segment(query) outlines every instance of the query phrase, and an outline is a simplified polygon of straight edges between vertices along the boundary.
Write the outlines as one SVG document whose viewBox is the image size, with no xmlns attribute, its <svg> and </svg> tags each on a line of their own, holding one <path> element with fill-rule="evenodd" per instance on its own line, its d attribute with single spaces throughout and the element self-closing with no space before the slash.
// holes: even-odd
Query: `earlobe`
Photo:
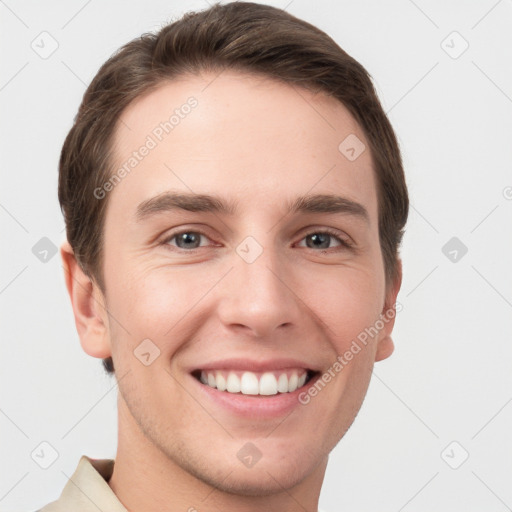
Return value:
<svg viewBox="0 0 512 512">
<path fill-rule="evenodd" d="M 66 241 L 61 244 L 60 252 L 63 266 L 66 285 L 71 302 L 77 330 L 83 350 L 92 357 L 102 358 L 111 357 L 111 351 L 108 333 L 108 316 L 105 309 L 103 295 L 96 284 L 84 272 L 77 261 L 70 243 Z"/>
<path fill-rule="evenodd" d="M 384 323 L 380 338 L 378 341 L 375 357 L 376 362 L 387 358 L 392 355 L 394 348 L 394 344 L 391 335 L 394 325 L 396 313 L 396 299 L 401 286 L 402 278 L 402 263 L 399 258 L 397 261 L 397 271 L 395 279 L 387 291 L 383 309 L 381 315 L 381 319 Z"/>
<path fill-rule="evenodd" d="M 375 361 L 377 362 L 387 358 L 391 356 L 394 350 L 394 344 L 392 338 L 389 336 L 387 336 L 380 340 L 379 341 L 375 357 Z"/>
</svg>

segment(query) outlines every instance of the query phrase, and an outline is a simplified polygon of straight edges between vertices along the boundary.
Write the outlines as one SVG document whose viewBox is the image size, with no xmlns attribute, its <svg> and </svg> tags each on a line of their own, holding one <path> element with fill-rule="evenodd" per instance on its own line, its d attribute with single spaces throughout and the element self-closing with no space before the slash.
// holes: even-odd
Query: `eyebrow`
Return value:
<svg viewBox="0 0 512 512">
<path fill-rule="evenodd" d="M 179 192 L 166 192 L 142 202 L 137 206 L 136 217 L 139 222 L 157 214 L 180 210 L 192 212 L 205 212 L 222 214 L 230 216 L 236 216 L 238 201 L 227 201 L 220 197 L 214 195 Z M 317 214 L 322 213 L 341 214 L 353 216 L 369 223 L 370 219 L 368 212 L 364 206 L 350 199 L 336 195 L 324 194 L 299 196 L 294 200 L 285 203 L 287 213 Z"/>
</svg>

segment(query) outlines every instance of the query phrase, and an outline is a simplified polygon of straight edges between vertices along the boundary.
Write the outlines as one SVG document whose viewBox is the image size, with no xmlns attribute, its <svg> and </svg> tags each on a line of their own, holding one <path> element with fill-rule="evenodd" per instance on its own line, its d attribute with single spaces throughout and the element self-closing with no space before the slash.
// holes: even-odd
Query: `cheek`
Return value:
<svg viewBox="0 0 512 512">
<path fill-rule="evenodd" d="M 150 339 L 159 347 L 163 355 L 168 356 L 172 355 L 183 341 L 191 336 L 194 330 L 200 323 L 198 317 L 202 310 L 200 302 L 208 289 L 212 287 L 218 278 L 216 274 L 210 277 L 211 282 L 205 279 L 192 279 L 193 275 L 184 268 L 175 267 L 171 272 L 153 268 L 149 270 L 143 268 L 120 273 L 120 265 L 116 272 L 110 275 L 107 283 L 108 297 L 108 307 L 112 317 L 110 324 L 113 342 L 115 346 L 117 341 L 122 340 L 123 352 L 128 352 L 125 347 L 129 346 L 132 352 L 144 339 Z M 195 319 L 191 323 L 188 319 Z"/>
<path fill-rule="evenodd" d="M 322 279 L 315 278 L 316 287 L 307 286 L 307 305 L 314 310 L 338 354 L 343 353 L 360 334 L 376 323 L 381 311 L 382 280 L 372 273 L 354 269 L 337 269 L 336 274 L 332 273 Z"/>
</svg>

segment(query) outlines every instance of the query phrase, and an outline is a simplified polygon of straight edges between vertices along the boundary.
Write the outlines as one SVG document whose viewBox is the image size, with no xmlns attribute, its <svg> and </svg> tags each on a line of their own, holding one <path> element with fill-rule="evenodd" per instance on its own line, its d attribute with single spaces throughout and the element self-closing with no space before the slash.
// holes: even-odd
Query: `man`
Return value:
<svg viewBox="0 0 512 512">
<path fill-rule="evenodd" d="M 397 141 L 365 70 L 317 28 L 271 6 L 237 2 L 186 15 L 154 35 L 146 35 L 129 43 L 103 65 L 86 92 L 74 124 L 64 144 L 60 162 L 59 199 L 65 216 L 68 240 L 60 249 L 80 342 L 87 355 L 100 358 L 118 381 L 118 446 L 115 460 L 94 460 L 84 455 L 59 499 L 42 511 L 136 510 L 153 511 L 316 511 L 328 455 L 351 425 L 364 399 L 374 363 L 391 355 L 396 300 L 402 279 L 398 250 L 408 214 L 408 197 Z"/>
</svg>

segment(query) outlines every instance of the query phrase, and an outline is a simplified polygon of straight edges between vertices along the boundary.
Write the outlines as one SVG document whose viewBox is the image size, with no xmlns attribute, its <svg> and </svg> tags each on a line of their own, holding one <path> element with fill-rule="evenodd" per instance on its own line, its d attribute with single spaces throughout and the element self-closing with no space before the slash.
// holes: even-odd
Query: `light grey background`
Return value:
<svg viewBox="0 0 512 512">
<path fill-rule="evenodd" d="M 395 327 L 395 354 L 389 359 L 377 364 L 367 397 L 354 424 L 332 454 L 319 504 L 327 511 L 503 511 L 512 508 L 512 386 L 511 358 L 512 352 L 512 168 L 512 1 L 332 1 L 274 0 L 269 2 L 322 28 L 370 71 L 401 143 L 411 199 L 411 213 L 403 246 L 404 278 L 399 300 L 404 305 Z M 57 198 L 57 166 L 60 149 L 85 89 L 102 63 L 122 44 L 190 10 L 207 8 L 207 1 L 28 1 L 0 0 L 1 75 L 0 80 L 1 171 L 0 222 L 2 237 L 2 263 L 0 267 L 1 356 L 0 449 L 0 509 L 4 511 L 33 510 L 57 498 L 83 453 L 95 458 L 114 457 L 116 448 L 116 388 L 114 380 L 105 376 L 100 361 L 83 353 L 75 329 L 58 254 L 42 263 L 31 250 L 45 236 L 57 247 L 65 235 Z M 48 469 L 42 469 L 30 456 L 45 440 L 60 454 Z M 454 236 L 469 249 L 464 256 L 449 246 L 444 255 L 442 248 Z M 54 44 L 59 46 L 47 59 L 39 55 Z"/>
</svg>

